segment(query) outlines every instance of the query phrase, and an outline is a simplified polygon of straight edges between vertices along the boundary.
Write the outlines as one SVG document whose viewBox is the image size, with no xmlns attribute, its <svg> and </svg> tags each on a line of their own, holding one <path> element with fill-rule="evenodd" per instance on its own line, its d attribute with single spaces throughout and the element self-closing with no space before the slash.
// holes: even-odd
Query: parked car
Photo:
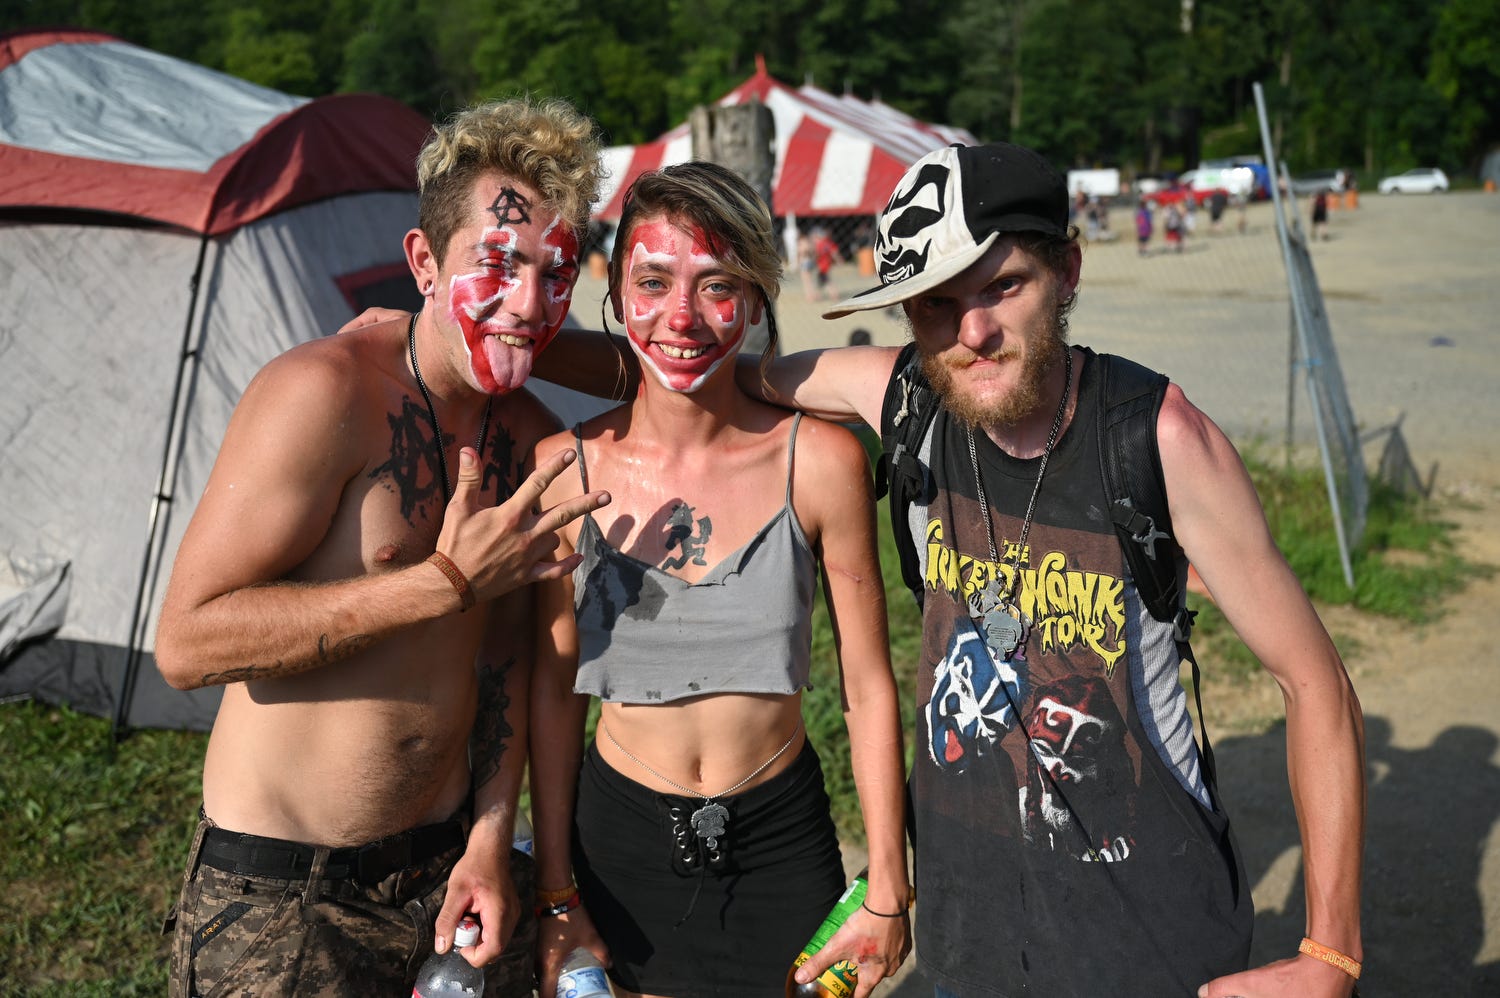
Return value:
<svg viewBox="0 0 1500 998">
<path fill-rule="evenodd" d="M 1444 171 L 1435 167 L 1418 167 L 1399 174 L 1381 179 L 1378 184 L 1378 189 L 1381 194 L 1398 193 L 1432 193 L 1449 190 L 1449 181 Z"/>
<path fill-rule="evenodd" d="M 1291 179 L 1291 193 L 1296 196 L 1306 196 L 1325 191 L 1341 194 L 1347 187 L 1349 176 L 1345 169 L 1330 169 L 1307 172 Z"/>
<path fill-rule="evenodd" d="M 1232 196 L 1246 197 L 1250 200 L 1261 200 L 1270 197 L 1271 173 L 1258 156 L 1245 155 L 1225 158 L 1203 160 L 1200 164 L 1192 184 L 1194 189 L 1206 194 L 1216 189 L 1221 189 Z"/>
<path fill-rule="evenodd" d="M 1166 189 L 1176 180 L 1175 175 L 1164 173 L 1146 173 L 1136 175 L 1133 184 L 1136 194 L 1141 196 L 1153 194 Z"/>
</svg>

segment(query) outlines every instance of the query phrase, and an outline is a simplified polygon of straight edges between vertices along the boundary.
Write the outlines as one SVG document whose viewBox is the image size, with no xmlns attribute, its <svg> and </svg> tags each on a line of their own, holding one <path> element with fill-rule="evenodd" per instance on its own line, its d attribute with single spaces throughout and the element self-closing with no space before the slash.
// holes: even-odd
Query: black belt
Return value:
<svg viewBox="0 0 1500 998">
<path fill-rule="evenodd" d="M 354 879 L 365 885 L 376 885 L 392 874 L 434 858 L 465 843 L 463 823 L 454 817 L 444 822 L 417 827 L 361 846 L 337 848 L 330 851 L 323 875 L 326 880 Z M 318 847 L 290 841 L 234 832 L 211 826 L 204 834 L 200 855 L 201 864 L 235 874 L 292 880 L 308 877 Z"/>
</svg>

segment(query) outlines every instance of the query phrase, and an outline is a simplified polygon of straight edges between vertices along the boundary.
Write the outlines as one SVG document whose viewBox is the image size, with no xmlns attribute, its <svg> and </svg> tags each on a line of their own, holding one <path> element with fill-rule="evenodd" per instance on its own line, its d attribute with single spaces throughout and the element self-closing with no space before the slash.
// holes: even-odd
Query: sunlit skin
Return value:
<svg viewBox="0 0 1500 998">
<path fill-rule="evenodd" d="M 566 317 L 579 271 L 579 242 L 575 231 L 554 213 L 532 205 L 527 221 L 485 227 L 473 243 L 459 242 L 474 230 L 456 232 L 445 269 L 450 271 L 447 311 L 462 332 L 471 378 L 478 389 L 489 394 L 502 394 L 520 388 L 529 376 L 534 357 L 551 342 Z"/>
<path fill-rule="evenodd" d="M 924 359 L 923 369 L 948 408 L 970 426 L 1015 424 L 1038 411 L 1048 375 L 1060 363 L 1063 338 L 1057 316 L 1059 303 L 1071 290 L 1073 277 L 1060 281 L 1041 261 L 1002 238 L 971 268 L 907 303 L 907 314 Z"/>
<path fill-rule="evenodd" d="M 747 304 L 747 282 L 728 270 L 708 248 L 702 232 L 659 218 L 639 223 L 631 232 L 620 304 L 630 343 L 643 365 L 664 388 L 679 393 L 694 393 L 741 348 L 748 325 L 758 320 L 760 306 Z"/>
</svg>

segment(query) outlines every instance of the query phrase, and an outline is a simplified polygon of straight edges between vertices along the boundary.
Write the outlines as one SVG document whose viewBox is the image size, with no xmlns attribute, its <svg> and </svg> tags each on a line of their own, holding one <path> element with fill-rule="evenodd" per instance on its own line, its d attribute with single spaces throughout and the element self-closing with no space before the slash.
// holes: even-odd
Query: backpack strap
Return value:
<svg viewBox="0 0 1500 998">
<path fill-rule="evenodd" d="M 888 494 L 891 522 L 900 562 L 903 580 L 921 607 L 925 590 L 915 541 L 910 532 L 909 510 L 916 500 L 930 501 L 934 490 L 931 475 L 917 456 L 939 408 L 936 395 L 922 373 L 916 345 L 910 342 L 898 354 L 882 405 L 881 428 L 882 455 L 876 465 L 876 498 Z"/>
<path fill-rule="evenodd" d="M 1186 557 L 1173 534 L 1156 432 L 1157 418 L 1170 379 L 1129 359 L 1103 353 L 1097 357 L 1100 372 L 1099 445 L 1104 486 L 1121 548 L 1143 604 L 1156 620 L 1171 623 L 1180 654 L 1190 663 L 1199 721 L 1201 763 L 1209 793 L 1218 799 L 1216 767 L 1203 713 L 1200 668 L 1189 642 L 1195 611 L 1189 610 L 1178 570 Z"/>
<path fill-rule="evenodd" d="M 1145 606 L 1156 620 L 1173 623 L 1179 643 L 1188 641 L 1193 615 L 1185 607 L 1185 591 L 1178 577 L 1182 552 L 1173 535 L 1156 434 L 1157 416 L 1169 382 L 1165 376 L 1122 357 L 1098 354 L 1100 375 L 1099 442 L 1105 490 L 1110 503 L 1110 513 L 1129 569 Z"/>
</svg>

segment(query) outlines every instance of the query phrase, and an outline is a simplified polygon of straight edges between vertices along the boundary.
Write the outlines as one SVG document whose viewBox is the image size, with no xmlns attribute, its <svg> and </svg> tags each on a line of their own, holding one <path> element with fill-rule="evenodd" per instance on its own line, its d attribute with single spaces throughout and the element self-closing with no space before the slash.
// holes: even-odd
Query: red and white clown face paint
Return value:
<svg viewBox="0 0 1500 998">
<path fill-rule="evenodd" d="M 477 185 L 476 196 L 482 203 L 494 197 L 482 213 L 493 216 L 494 224 L 472 226 L 455 233 L 445 269 L 450 275 L 446 310 L 462 332 L 473 384 L 483 392 L 499 395 L 521 387 L 530 374 L 534 358 L 551 342 L 565 319 L 579 272 L 579 243 L 576 233 L 560 216 L 537 205 L 527 192 L 503 180 L 486 180 Z"/>
<path fill-rule="evenodd" d="M 681 226 L 664 217 L 644 221 L 633 228 L 625 259 L 625 272 L 620 301 L 630 344 L 644 366 L 662 386 L 673 392 L 693 393 L 739 351 L 748 326 L 759 318 L 759 303 L 750 304 L 747 282 L 729 271 L 708 248 L 708 240 L 700 230 Z"/>
</svg>

